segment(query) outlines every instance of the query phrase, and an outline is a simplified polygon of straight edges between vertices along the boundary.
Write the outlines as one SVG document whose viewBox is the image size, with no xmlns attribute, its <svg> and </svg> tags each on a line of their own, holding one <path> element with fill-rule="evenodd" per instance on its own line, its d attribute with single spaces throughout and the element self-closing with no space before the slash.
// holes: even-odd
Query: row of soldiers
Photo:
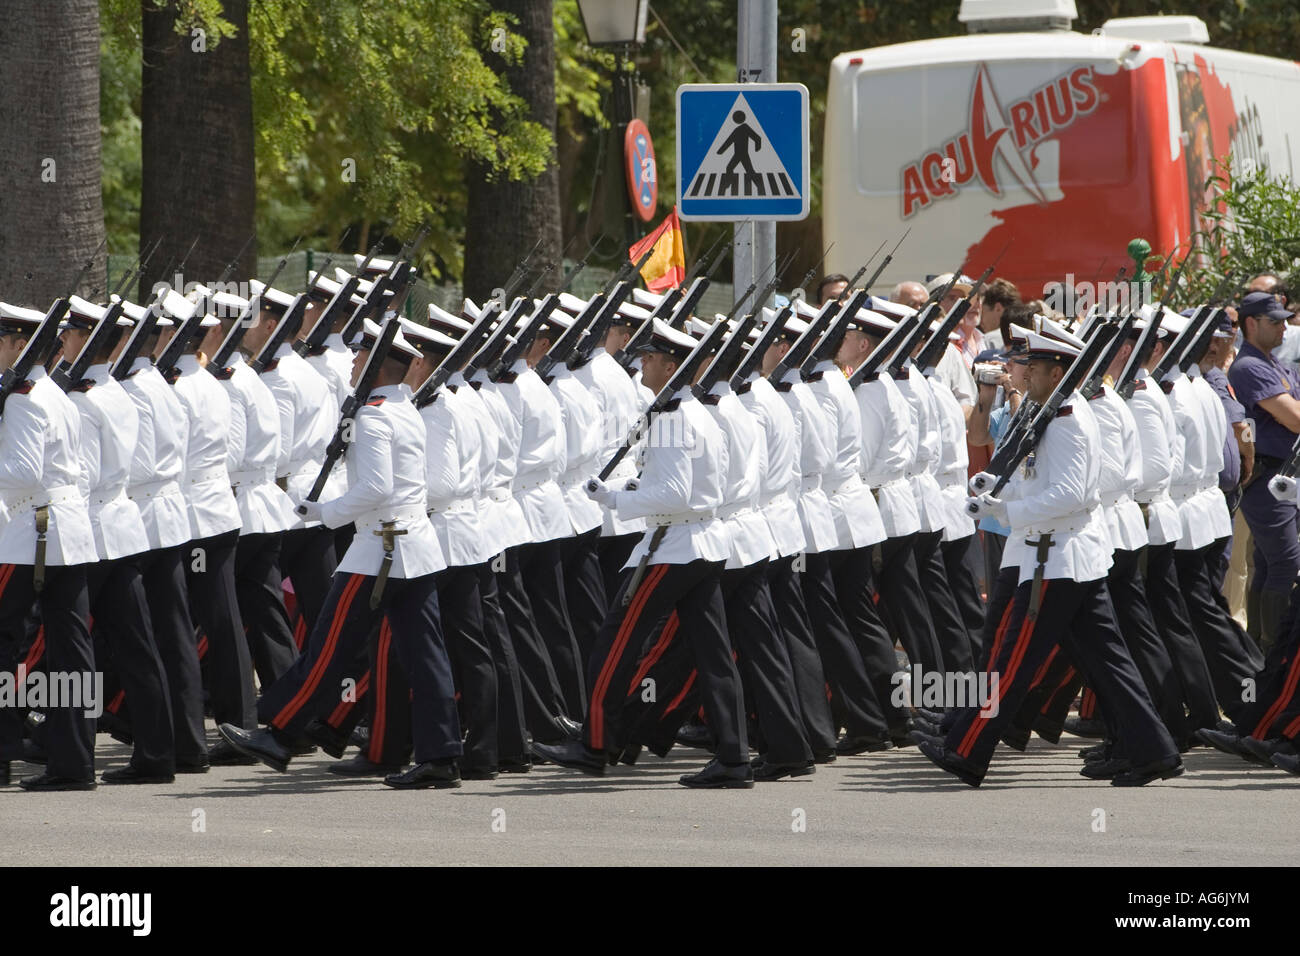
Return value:
<svg viewBox="0 0 1300 956">
<path fill-rule="evenodd" d="M 0 366 L 23 373 L 0 418 L 0 487 L 9 515 L 0 535 L 0 671 L 110 674 L 111 724 L 133 743 L 131 760 L 103 781 L 153 784 L 218 764 L 262 762 L 278 770 L 318 747 L 339 760 L 331 769 L 403 788 L 449 787 L 549 761 L 593 774 L 687 740 L 716 754 L 685 786 L 734 787 L 809 773 L 838 756 L 917 744 L 938 765 L 977 786 L 998 739 L 1023 747 L 1032 728 L 1049 737 L 1085 679 L 1109 734 L 1084 774 L 1133 785 L 1176 774 L 1195 732 L 1246 719 L 1238 682 L 1263 666 L 1207 584 L 1225 532 L 1210 491 L 1224 427 L 1202 396 L 1188 344 L 1205 327 L 1148 310 L 1149 348 L 1127 401 L 1101 387 L 1081 398 L 1077 366 L 1098 364 L 1102 321 L 1087 342 L 1052 324 L 1023 332 L 1018 358 L 1038 417 L 1007 472 L 976 479 L 1006 487 L 968 501 L 964 410 L 935 372 L 960 309 L 917 311 L 857 292 L 816 309 L 803 303 L 704 323 L 691 316 L 704 280 L 662 297 L 632 290 L 626 274 L 589 300 L 562 294 L 465 305 L 458 316 L 430 305 L 426 324 L 397 317 L 413 276 L 407 263 L 367 260 L 294 296 L 255 283 L 252 303 L 225 291 L 165 292 L 146 307 L 70 300 L 63 323 L 62 356 L 85 372 L 50 376 L 29 355 L 52 315 L 0 304 Z M 93 788 L 93 723 L 72 706 L 47 707 L 36 733 L 19 708 L 0 708 L 0 763 L 42 757 L 47 771 L 21 783 L 33 790 Z M 896 643 L 923 672 L 1000 675 L 995 700 L 929 711 L 898 693 Z M 975 518 L 1002 518 L 1012 530 L 987 610 L 975 582 Z M 1132 316 L 1106 355 L 1108 368 L 1125 366 L 1144 329 Z M 1180 344 L 1172 381 L 1143 386 L 1167 348 Z M 205 708 L 219 725 L 218 741 L 206 741 Z"/>
</svg>

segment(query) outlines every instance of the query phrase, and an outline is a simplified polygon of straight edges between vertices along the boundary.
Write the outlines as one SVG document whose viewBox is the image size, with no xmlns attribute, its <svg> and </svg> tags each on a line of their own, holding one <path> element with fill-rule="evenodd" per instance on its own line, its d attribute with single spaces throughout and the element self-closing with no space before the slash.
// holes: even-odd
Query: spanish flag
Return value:
<svg viewBox="0 0 1300 956">
<path fill-rule="evenodd" d="M 686 274 L 683 237 L 676 206 L 653 232 L 630 247 L 628 253 L 630 262 L 636 262 L 652 244 L 655 249 L 640 271 L 647 288 L 652 292 L 658 293 L 679 286 Z"/>
</svg>

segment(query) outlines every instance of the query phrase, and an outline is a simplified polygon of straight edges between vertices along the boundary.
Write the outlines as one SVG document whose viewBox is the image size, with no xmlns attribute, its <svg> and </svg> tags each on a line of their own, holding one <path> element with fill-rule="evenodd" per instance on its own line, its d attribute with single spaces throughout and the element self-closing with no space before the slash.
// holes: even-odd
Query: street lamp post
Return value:
<svg viewBox="0 0 1300 956">
<path fill-rule="evenodd" d="M 649 0 L 577 0 L 589 44 L 615 47 L 615 70 L 612 101 L 614 133 L 621 169 L 626 169 L 625 141 L 627 128 L 634 113 L 635 72 L 627 69 L 633 46 L 644 42 Z M 624 187 L 622 204 L 626 246 L 636 242 L 636 226 L 629 195 Z"/>
</svg>

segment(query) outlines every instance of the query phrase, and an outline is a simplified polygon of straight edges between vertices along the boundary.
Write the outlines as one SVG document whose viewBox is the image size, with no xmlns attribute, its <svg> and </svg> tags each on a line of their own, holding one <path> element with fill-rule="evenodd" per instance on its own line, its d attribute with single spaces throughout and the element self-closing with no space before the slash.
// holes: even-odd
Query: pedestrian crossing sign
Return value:
<svg viewBox="0 0 1300 956">
<path fill-rule="evenodd" d="M 686 84 L 677 90 L 677 147 L 678 209 L 681 220 L 709 221 L 758 220 L 797 220 L 806 218 L 810 209 L 808 88 L 798 83 L 750 84 Z"/>
</svg>

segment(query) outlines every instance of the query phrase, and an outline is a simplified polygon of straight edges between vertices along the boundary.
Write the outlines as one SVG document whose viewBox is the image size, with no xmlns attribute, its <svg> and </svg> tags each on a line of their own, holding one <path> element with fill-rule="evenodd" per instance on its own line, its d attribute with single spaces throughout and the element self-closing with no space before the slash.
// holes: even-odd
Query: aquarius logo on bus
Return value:
<svg viewBox="0 0 1300 956">
<path fill-rule="evenodd" d="M 1058 77 L 1003 109 L 985 63 L 979 64 L 971 90 L 969 128 L 902 169 L 903 218 L 908 218 L 938 200 L 956 195 L 961 187 L 977 179 L 986 190 L 999 197 L 1004 193 L 995 159 L 1001 159 L 1005 168 L 1038 203 L 1047 203 L 1047 194 L 1034 175 L 1029 155 L 1033 146 L 1095 110 L 1101 101 L 1091 66 L 1080 66 Z"/>
</svg>

